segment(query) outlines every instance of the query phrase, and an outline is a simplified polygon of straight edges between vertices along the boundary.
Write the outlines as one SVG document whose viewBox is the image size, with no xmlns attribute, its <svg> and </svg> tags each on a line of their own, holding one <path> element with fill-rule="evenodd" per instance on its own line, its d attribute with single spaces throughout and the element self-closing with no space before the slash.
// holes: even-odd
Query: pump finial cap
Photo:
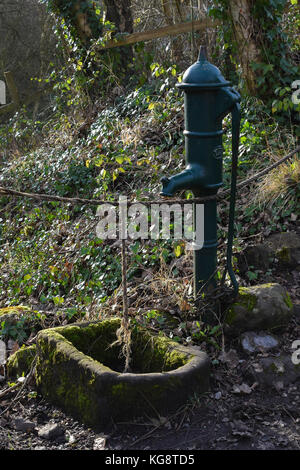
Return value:
<svg viewBox="0 0 300 470">
<path fill-rule="evenodd" d="M 207 59 L 207 49 L 206 45 L 201 45 L 200 48 L 198 59 L 198 61 L 206 61 Z"/>
</svg>

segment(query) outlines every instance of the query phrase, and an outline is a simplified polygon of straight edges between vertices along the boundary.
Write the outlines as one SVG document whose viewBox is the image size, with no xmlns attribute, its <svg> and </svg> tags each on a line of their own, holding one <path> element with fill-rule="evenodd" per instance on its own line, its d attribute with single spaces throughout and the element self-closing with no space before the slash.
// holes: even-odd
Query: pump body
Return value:
<svg viewBox="0 0 300 470">
<path fill-rule="evenodd" d="M 225 116 L 232 111 L 233 117 L 233 159 L 235 163 L 232 173 L 232 189 L 231 214 L 231 224 L 233 229 L 236 166 L 239 136 L 239 119 L 240 111 L 239 104 L 240 96 L 223 77 L 219 69 L 207 61 L 205 46 L 201 46 L 198 61 L 185 72 L 182 82 L 176 85 L 184 91 L 185 139 L 186 168 L 179 174 L 161 179 L 163 186 L 161 195 L 171 197 L 177 192 L 183 190 L 191 190 L 195 198 L 216 195 L 223 182 L 223 169 L 222 122 Z M 216 270 L 217 250 L 217 207 L 216 200 L 204 202 L 204 243 L 202 249 L 194 249 L 194 292 L 195 298 L 202 287 L 214 285 L 214 275 Z M 227 250 L 227 268 L 236 290 L 237 284 L 231 266 L 231 250 Z"/>
</svg>

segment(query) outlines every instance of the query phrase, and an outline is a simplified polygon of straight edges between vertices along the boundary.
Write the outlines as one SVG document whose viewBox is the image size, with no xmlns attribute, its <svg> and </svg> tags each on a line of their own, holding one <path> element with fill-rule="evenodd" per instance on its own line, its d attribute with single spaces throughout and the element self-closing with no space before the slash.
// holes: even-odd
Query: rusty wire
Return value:
<svg viewBox="0 0 300 470">
<path fill-rule="evenodd" d="M 98 205 L 105 204 L 118 205 L 120 201 L 105 201 L 100 199 L 72 198 L 65 197 L 40 193 L 33 193 L 23 192 L 0 186 L 0 194 L 26 198 L 31 198 L 39 200 L 58 202 L 67 203 L 76 205 L 77 204 Z M 128 201 L 129 204 L 141 203 L 145 205 L 168 203 L 171 204 L 181 204 L 202 203 L 213 200 L 221 201 L 221 200 L 226 198 L 230 193 L 230 189 L 221 191 L 219 194 L 203 197 L 184 199 L 175 199 L 171 198 L 165 199 L 159 199 L 134 201 Z M 237 184 L 237 189 L 239 189 L 246 186 L 257 179 L 263 176 L 292 157 L 295 154 L 300 151 L 300 145 L 291 152 L 276 162 L 249 178 Z"/>
</svg>

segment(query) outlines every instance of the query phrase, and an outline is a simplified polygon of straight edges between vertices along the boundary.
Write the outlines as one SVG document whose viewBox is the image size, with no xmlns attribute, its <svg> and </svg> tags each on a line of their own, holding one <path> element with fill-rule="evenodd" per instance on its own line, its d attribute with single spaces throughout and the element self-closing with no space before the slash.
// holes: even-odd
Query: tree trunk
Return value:
<svg viewBox="0 0 300 470">
<path fill-rule="evenodd" d="M 231 17 L 236 44 L 238 49 L 238 53 L 242 71 L 242 75 L 244 79 L 247 91 L 250 95 L 255 95 L 257 87 L 256 84 L 256 78 L 255 73 L 251 66 L 251 62 L 262 62 L 260 48 L 255 39 L 254 25 L 251 13 L 252 0 L 229 0 L 229 12 Z"/>
<path fill-rule="evenodd" d="M 76 39 L 80 39 L 82 44 L 87 44 L 91 38 L 97 39 L 101 34 L 102 28 L 99 22 L 99 18 L 96 15 L 93 2 L 84 0 L 75 0 L 71 3 L 66 4 L 65 0 L 54 0 L 54 9 L 59 16 L 63 17 L 66 23 L 73 31 L 73 35 Z"/>
<path fill-rule="evenodd" d="M 133 33 L 133 20 L 131 10 L 131 0 L 104 0 L 105 5 L 107 10 L 106 13 L 106 19 L 111 22 L 115 24 L 117 31 L 123 33 Z"/>
<path fill-rule="evenodd" d="M 162 8 L 165 18 L 167 24 L 171 26 L 172 25 L 183 22 L 184 15 L 182 6 L 179 0 L 161 0 L 161 4 Z M 170 38 L 171 44 L 171 58 L 172 62 L 176 64 L 180 64 L 184 55 L 183 50 L 184 44 L 181 37 Z"/>
<path fill-rule="evenodd" d="M 106 7 L 106 20 L 112 22 L 116 27 L 116 32 L 125 33 L 129 33 L 129 34 L 133 32 L 133 19 L 131 11 L 131 0 L 103 0 Z M 118 75 L 126 77 L 130 72 L 130 68 L 132 64 L 133 54 L 133 50 L 131 45 L 129 46 L 123 47 L 119 51 L 119 58 L 117 59 L 119 63 L 118 67 L 119 71 Z"/>
</svg>

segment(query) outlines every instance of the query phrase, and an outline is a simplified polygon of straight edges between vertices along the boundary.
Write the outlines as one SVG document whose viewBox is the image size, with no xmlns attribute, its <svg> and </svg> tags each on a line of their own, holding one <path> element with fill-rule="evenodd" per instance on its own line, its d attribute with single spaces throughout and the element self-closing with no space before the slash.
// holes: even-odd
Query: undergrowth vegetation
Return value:
<svg viewBox="0 0 300 470">
<path fill-rule="evenodd" d="M 174 84 L 182 77 L 174 65 L 163 66 L 157 63 L 150 64 L 147 80 L 128 89 L 117 84 L 108 104 L 102 96 L 97 101 L 89 96 L 86 80 L 81 87 L 72 88 L 73 83 L 80 84 L 82 68 L 78 63 L 73 77 L 64 70 L 60 75 L 52 73 L 51 80 L 57 80 L 56 93 L 52 113 L 43 121 L 32 119 L 30 110 L 24 108 L 0 126 L 0 143 L 1 165 L 0 185 L 23 191 L 52 194 L 63 196 L 117 201 L 120 195 L 126 195 L 129 200 L 159 199 L 161 176 L 173 174 L 184 169 L 183 97 Z M 104 241 L 96 237 L 96 206 L 87 205 L 74 205 L 56 202 L 38 202 L 30 199 L 9 197 L 0 193 L 0 307 L 24 304 L 36 310 L 62 312 L 70 318 L 79 314 L 89 319 L 122 312 L 120 241 Z M 173 339 L 190 342 L 213 341 L 218 335 L 218 328 L 205 330 L 191 302 L 193 262 L 191 252 L 185 250 L 185 241 L 137 240 L 128 242 L 128 287 L 129 313 L 143 323 L 154 328 L 166 330 Z M 238 253 L 250 242 L 260 241 L 273 232 L 286 231 L 296 225 L 300 208 L 300 190 L 299 163 L 296 156 L 261 180 L 257 180 L 237 193 L 234 252 Z M 246 179 L 285 155 L 295 147 L 297 138 L 294 126 L 285 127 L 276 120 L 276 114 L 259 100 L 243 96 L 241 104 L 242 114 L 238 170 L 239 181 Z M 219 244 L 219 278 L 225 263 L 229 202 L 229 197 L 218 204 Z M 224 119 L 224 189 L 230 188 L 231 154 L 231 117 Z M 262 273 L 238 279 L 241 285 L 268 280 L 270 273 Z"/>
</svg>

